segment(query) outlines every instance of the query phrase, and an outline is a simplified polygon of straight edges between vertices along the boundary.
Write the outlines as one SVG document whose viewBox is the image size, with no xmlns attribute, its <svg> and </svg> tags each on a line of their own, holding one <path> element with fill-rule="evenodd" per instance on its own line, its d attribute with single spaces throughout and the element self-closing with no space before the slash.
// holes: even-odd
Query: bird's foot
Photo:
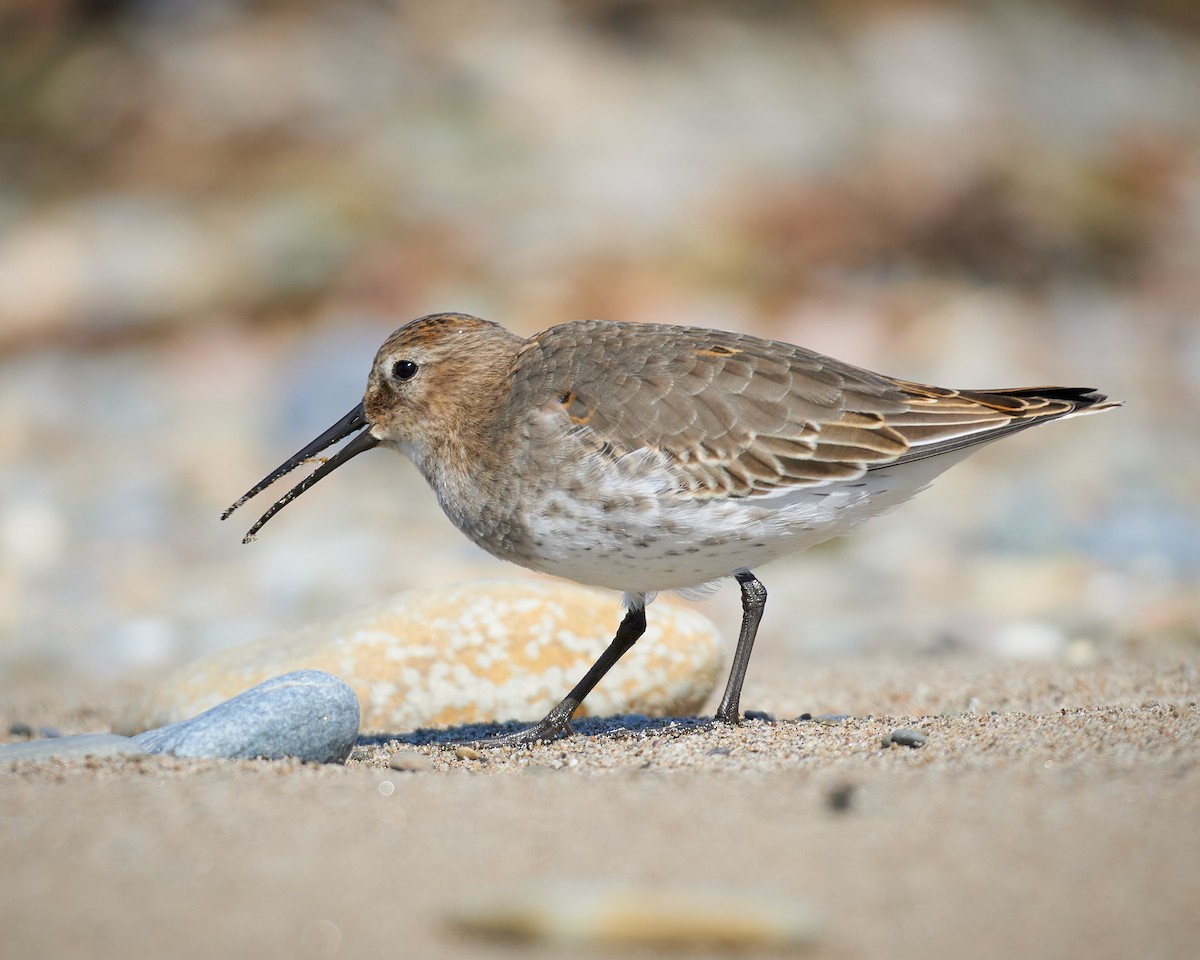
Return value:
<svg viewBox="0 0 1200 960">
<path fill-rule="evenodd" d="M 570 722 L 572 714 L 578 705 L 565 701 L 554 708 L 539 722 L 523 730 L 488 738 L 477 742 L 476 746 L 485 748 L 515 746 L 530 746 L 540 743 L 546 743 L 565 737 L 572 736 L 575 732 Z"/>
<path fill-rule="evenodd" d="M 739 710 L 739 705 L 736 703 L 729 705 L 722 703 L 714 713 L 714 720 L 717 722 L 732 725 L 739 725 L 742 721 L 742 717 Z"/>
</svg>

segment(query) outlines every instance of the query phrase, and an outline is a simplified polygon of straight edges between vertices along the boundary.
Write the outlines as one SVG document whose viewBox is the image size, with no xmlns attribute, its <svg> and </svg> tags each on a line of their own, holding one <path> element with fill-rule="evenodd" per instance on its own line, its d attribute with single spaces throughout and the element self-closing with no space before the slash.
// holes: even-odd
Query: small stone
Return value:
<svg viewBox="0 0 1200 960">
<path fill-rule="evenodd" d="M 23 760 L 43 761 L 47 760 L 89 757 L 108 757 L 145 755 L 148 751 L 133 739 L 113 734 L 96 733 L 34 740 L 0 746 L 0 762 Z"/>
<path fill-rule="evenodd" d="M 811 718 L 816 722 L 825 725 L 831 726 L 842 725 L 849 719 L 848 715 L 838 714 L 824 714 Z"/>
<path fill-rule="evenodd" d="M 354 747 L 358 732 L 358 702 L 351 688 L 336 677 L 316 671 L 297 671 L 269 680 L 197 716 L 175 724 L 142 733 L 132 739 L 148 753 L 169 753 L 184 757 L 280 759 L 287 756 L 314 762 L 344 762 Z"/>
<path fill-rule="evenodd" d="M 28 724 L 21 722 L 14 722 L 9 725 L 8 730 L 8 734 L 15 737 L 20 737 L 26 739 L 32 738 L 34 734 L 33 728 Z"/>
<path fill-rule="evenodd" d="M 820 931 L 816 914 L 809 905 L 740 890 L 718 891 L 691 889 L 686 887 L 633 889 L 629 887 L 562 883 L 545 889 L 528 889 L 490 895 L 455 911 L 450 920 L 462 930 L 491 938 L 576 947 L 699 949 L 721 947 L 728 949 L 792 947 L 812 942 Z"/>
<path fill-rule="evenodd" d="M 887 748 L 893 745 L 920 748 L 927 742 L 926 736 L 919 731 L 906 728 L 900 728 L 890 732 L 882 739 L 882 747 Z"/>
<path fill-rule="evenodd" d="M 796 718 L 799 721 L 810 721 L 813 719 L 813 715 L 809 712 L 804 712 Z"/>
<path fill-rule="evenodd" d="M 432 765 L 429 759 L 422 754 L 411 751 L 400 751 L 389 757 L 388 766 L 393 770 L 409 772 L 418 772 L 430 770 Z"/>
<path fill-rule="evenodd" d="M 838 812 L 844 812 L 851 808 L 853 797 L 857 788 L 852 784 L 844 783 L 833 787 L 827 796 L 827 802 L 831 809 Z"/>
<path fill-rule="evenodd" d="M 363 730 L 390 732 L 426 727 L 541 719 L 610 643 L 620 618 L 619 600 L 612 593 L 554 581 L 493 580 L 462 583 L 399 594 L 386 602 L 331 621 L 226 650 L 179 669 L 128 710 L 117 723 L 118 732 L 132 733 L 181 721 L 274 676 L 299 669 L 321 670 L 344 679 L 359 697 Z M 725 666 L 723 643 L 713 624 L 697 612 L 659 599 L 648 612 L 647 632 L 586 700 L 577 717 L 637 713 L 655 716 L 693 715 L 703 707 Z"/>
<path fill-rule="evenodd" d="M 459 759 L 468 760 L 478 760 L 482 755 L 478 749 L 465 745 L 459 745 L 455 747 L 455 754 Z"/>
<path fill-rule="evenodd" d="M 770 712 L 759 710 L 746 710 L 743 715 L 744 719 L 759 721 L 770 723 L 775 722 L 775 717 Z"/>
</svg>

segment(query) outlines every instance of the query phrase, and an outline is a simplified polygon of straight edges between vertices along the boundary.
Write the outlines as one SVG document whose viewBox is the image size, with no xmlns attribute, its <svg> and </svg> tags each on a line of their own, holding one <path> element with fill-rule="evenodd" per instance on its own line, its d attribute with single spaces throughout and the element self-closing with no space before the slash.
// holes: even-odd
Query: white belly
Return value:
<svg viewBox="0 0 1200 960">
<path fill-rule="evenodd" d="M 695 587 L 744 569 L 749 569 L 847 533 L 863 521 L 905 501 L 967 453 L 963 451 L 867 473 L 858 481 L 795 490 L 769 497 L 690 500 L 655 489 L 648 480 L 645 491 L 630 490 L 628 477 L 613 479 L 621 485 L 609 491 L 600 482 L 586 501 L 551 492 L 544 509 L 524 518 L 529 534 L 522 557 L 510 557 L 528 568 L 633 594 Z M 615 507 L 621 501 L 634 500 L 635 506 Z"/>
</svg>

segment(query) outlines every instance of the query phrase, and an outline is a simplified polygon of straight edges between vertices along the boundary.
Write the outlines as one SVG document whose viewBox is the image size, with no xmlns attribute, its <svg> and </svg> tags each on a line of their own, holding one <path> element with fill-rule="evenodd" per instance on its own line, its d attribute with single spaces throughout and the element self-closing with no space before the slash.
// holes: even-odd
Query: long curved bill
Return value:
<svg viewBox="0 0 1200 960">
<path fill-rule="evenodd" d="M 243 537 L 243 543 L 249 543 L 266 523 L 285 506 L 338 467 L 359 454 L 378 445 L 380 441 L 371 435 L 369 425 L 365 417 L 364 407 L 361 402 L 352 411 L 266 476 L 224 511 L 220 519 L 224 520 L 250 499 L 298 466 L 357 430 L 362 431 L 336 454 L 327 460 L 268 509 Z"/>
</svg>

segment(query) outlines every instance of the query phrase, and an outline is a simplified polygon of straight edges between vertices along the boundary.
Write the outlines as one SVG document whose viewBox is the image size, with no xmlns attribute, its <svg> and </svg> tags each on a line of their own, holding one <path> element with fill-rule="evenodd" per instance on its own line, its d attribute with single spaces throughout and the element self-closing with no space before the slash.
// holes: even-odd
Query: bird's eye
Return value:
<svg viewBox="0 0 1200 960">
<path fill-rule="evenodd" d="M 404 381 L 411 379 L 417 372 L 419 368 L 418 364 L 411 360 L 403 359 L 398 361 L 393 365 L 392 370 L 393 375 L 397 380 Z"/>
</svg>

